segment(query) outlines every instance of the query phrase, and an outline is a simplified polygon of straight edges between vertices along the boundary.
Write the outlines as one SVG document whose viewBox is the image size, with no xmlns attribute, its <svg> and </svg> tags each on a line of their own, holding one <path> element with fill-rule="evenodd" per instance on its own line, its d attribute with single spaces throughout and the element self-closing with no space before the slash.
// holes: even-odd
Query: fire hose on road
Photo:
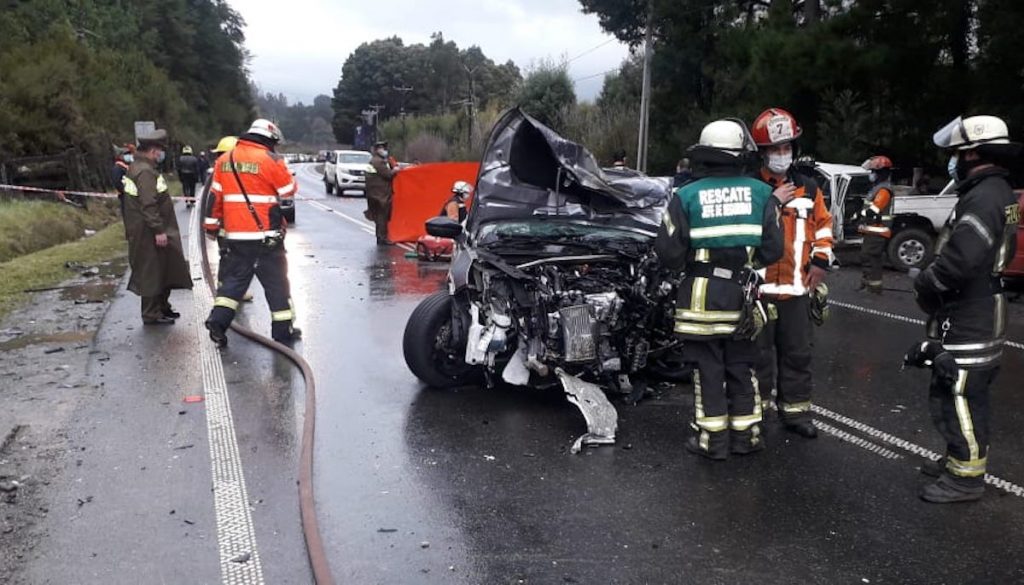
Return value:
<svg viewBox="0 0 1024 585">
<path fill-rule="evenodd" d="M 301 521 L 307 554 L 314 580 L 317 585 L 334 585 L 334 581 L 324 547 L 316 514 L 313 481 L 313 454 L 315 430 L 316 404 L 316 387 L 315 380 L 311 367 L 302 356 L 290 348 L 239 324 L 236 320 L 231 325 L 231 329 L 240 335 L 286 357 L 300 369 L 305 385 L 305 404 L 298 473 L 298 487 Z M 206 245 L 201 241 L 199 247 L 201 253 L 203 277 L 212 294 L 216 296 L 216 287 Z M 206 209 L 210 184 L 208 180 L 200 198 L 199 213 Z M 199 233 L 192 236 L 202 238 L 205 234 Z"/>
</svg>

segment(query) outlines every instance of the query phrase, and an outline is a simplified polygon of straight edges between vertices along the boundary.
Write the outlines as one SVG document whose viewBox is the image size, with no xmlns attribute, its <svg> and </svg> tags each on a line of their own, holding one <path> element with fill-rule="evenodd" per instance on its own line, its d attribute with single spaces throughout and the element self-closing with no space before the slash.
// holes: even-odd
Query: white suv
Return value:
<svg viewBox="0 0 1024 585">
<path fill-rule="evenodd" d="M 365 177 L 371 158 L 371 154 L 365 151 L 345 150 L 328 151 L 324 167 L 324 174 L 323 179 L 327 195 L 336 192 L 338 196 L 347 195 L 365 195 Z"/>
</svg>

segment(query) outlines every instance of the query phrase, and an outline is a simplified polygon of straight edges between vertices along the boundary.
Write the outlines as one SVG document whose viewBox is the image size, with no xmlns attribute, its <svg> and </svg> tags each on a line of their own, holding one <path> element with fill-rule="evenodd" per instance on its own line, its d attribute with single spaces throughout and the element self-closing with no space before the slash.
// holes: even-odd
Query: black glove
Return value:
<svg viewBox="0 0 1024 585">
<path fill-rule="evenodd" d="M 923 341 L 916 343 L 908 349 L 904 357 L 904 366 L 909 366 L 921 368 L 929 367 L 933 370 L 933 374 L 946 386 L 952 387 L 958 377 L 959 369 L 952 355 L 943 348 L 941 343 L 937 341 Z"/>
<path fill-rule="evenodd" d="M 941 344 L 935 341 L 922 341 L 916 343 L 909 348 L 905 355 L 903 360 L 904 366 L 908 366 L 922 368 L 931 366 L 935 356 L 941 351 Z"/>
</svg>

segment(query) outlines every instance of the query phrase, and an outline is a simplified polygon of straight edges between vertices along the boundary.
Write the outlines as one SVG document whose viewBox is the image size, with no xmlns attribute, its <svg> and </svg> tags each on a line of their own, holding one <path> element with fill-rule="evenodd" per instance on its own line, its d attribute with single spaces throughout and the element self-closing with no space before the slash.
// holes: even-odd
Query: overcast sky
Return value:
<svg viewBox="0 0 1024 585">
<path fill-rule="evenodd" d="M 431 33 L 440 31 L 461 48 L 477 45 L 498 64 L 511 59 L 524 70 L 541 59 L 572 59 L 569 70 L 580 99 L 593 99 L 600 91 L 603 75 L 595 75 L 616 68 L 629 50 L 601 30 L 596 16 L 582 14 L 578 0 L 367 0 L 360 2 L 348 0 L 228 0 L 246 21 L 246 45 L 252 56 L 250 67 L 254 78 L 264 91 L 284 94 L 292 101 L 310 103 L 317 94 L 331 94 L 339 79 L 342 65 L 349 54 L 363 42 L 398 35 L 407 44 L 428 43 Z"/>
</svg>

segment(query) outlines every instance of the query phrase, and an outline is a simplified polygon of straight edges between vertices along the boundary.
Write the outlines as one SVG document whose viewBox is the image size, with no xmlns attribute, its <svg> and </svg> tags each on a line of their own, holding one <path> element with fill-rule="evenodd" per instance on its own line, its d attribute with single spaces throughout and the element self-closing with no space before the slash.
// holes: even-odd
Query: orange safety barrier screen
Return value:
<svg viewBox="0 0 1024 585">
<path fill-rule="evenodd" d="M 429 218 L 438 216 L 444 203 L 450 198 L 452 185 L 457 181 L 465 181 L 475 186 L 479 163 L 455 162 L 451 163 L 433 163 L 403 168 L 397 175 L 393 184 L 392 213 L 388 228 L 389 239 L 394 242 L 414 242 L 421 236 L 426 235 L 425 223 Z"/>
</svg>

